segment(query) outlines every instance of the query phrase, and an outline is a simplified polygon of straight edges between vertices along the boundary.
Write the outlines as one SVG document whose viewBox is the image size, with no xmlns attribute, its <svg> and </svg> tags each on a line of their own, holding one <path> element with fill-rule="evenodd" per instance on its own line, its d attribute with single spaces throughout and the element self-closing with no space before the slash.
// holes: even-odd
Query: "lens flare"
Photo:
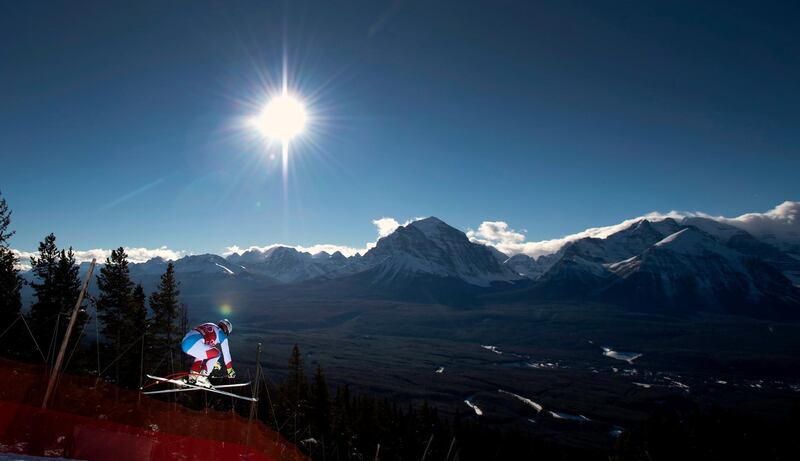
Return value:
<svg viewBox="0 0 800 461">
<path fill-rule="evenodd" d="M 233 313 L 233 308 L 231 305 L 227 304 L 222 304 L 219 308 L 219 313 L 224 317 L 228 316 Z"/>
</svg>

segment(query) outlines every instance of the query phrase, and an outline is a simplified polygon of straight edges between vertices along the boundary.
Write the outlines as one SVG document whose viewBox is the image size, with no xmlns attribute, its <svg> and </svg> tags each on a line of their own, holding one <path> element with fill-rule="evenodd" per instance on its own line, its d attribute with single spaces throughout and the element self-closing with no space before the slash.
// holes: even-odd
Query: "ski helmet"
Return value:
<svg viewBox="0 0 800 461">
<path fill-rule="evenodd" d="M 226 334 L 230 334 L 232 331 L 232 326 L 231 322 L 227 319 L 223 319 L 218 322 L 218 326 L 224 330 Z"/>
</svg>

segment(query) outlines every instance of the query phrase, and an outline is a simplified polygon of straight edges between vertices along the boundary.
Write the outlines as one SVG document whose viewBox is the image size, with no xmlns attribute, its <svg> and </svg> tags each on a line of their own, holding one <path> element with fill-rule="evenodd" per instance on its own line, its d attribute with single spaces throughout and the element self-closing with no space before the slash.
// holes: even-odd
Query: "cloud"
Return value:
<svg viewBox="0 0 800 461">
<path fill-rule="evenodd" d="M 502 221 L 484 221 L 479 227 L 477 231 L 469 229 L 466 235 L 471 238 L 478 238 L 486 240 L 484 241 L 500 242 L 504 244 L 517 244 L 525 241 L 525 235 L 510 228 L 507 223 Z"/>
<path fill-rule="evenodd" d="M 299 251 L 314 254 L 324 251 L 332 255 L 337 251 L 348 257 L 357 254 L 364 254 L 376 245 L 377 241 L 368 242 L 361 248 L 332 244 L 317 244 L 309 246 L 276 243 L 263 246 L 257 246 L 241 247 L 237 245 L 226 247 L 223 256 L 227 256 L 236 253 L 241 254 L 246 251 L 253 251 L 264 252 L 272 248 L 279 247 L 284 247 L 293 248 Z M 378 239 L 388 236 L 402 225 L 396 219 L 389 217 L 383 217 L 372 221 L 376 228 L 378 235 Z M 402 227 L 410 223 L 422 219 L 421 217 L 417 217 L 404 221 Z"/>
<path fill-rule="evenodd" d="M 378 231 L 379 237 L 384 237 L 389 235 L 401 225 L 394 218 L 384 217 L 379 219 L 373 220 L 372 223 L 376 226 Z"/>
<path fill-rule="evenodd" d="M 505 221 L 484 221 L 477 230 L 467 229 L 467 237 L 474 242 L 492 246 L 496 248 L 509 256 L 522 253 L 535 258 L 544 255 L 555 253 L 566 244 L 572 241 L 587 237 L 604 238 L 627 227 L 643 218 L 639 217 L 627 220 L 615 225 L 593 228 L 559 238 L 532 242 L 525 242 L 526 236 L 524 232 L 511 229 Z"/>
<path fill-rule="evenodd" d="M 758 237 L 800 244 L 800 202 L 787 201 L 764 213 L 749 213 L 733 218 L 714 216 L 701 212 L 691 212 L 671 211 L 666 213 L 656 212 L 625 220 L 617 224 L 601 227 L 591 228 L 559 238 L 532 242 L 525 242 L 526 234 L 512 229 L 505 221 L 486 221 L 480 224 L 477 230 L 468 229 L 467 236 L 472 241 L 492 246 L 509 255 L 523 253 L 535 258 L 540 256 L 554 253 L 569 242 L 588 237 L 597 238 L 605 238 L 612 234 L 622 230 L 643 219 L 658 221 L 669 218 L 680 220 L 684 218 L 699 217 L 710 219 L 742 229 Z"/>
<path fill-rule="evenodd" d="M 17 259 L 17 263 L 15 265 L 19 270 L 24 271 L 31 269 L 30 260 L 30 256 L 35 253 L 22 251 L 14 249 L 10 249 Z"/>
<path fill-rule="evenodd" d="M 313 255 L 324 251 L 330 254 L 340 251 L 345 256 L 352 256 L 358 253 L 364 254 L 375 243 L 367 244 L 367 248 L 355 248 L 346 246 L 331 244 L 317 244 L 310 246 L 279 244 L 276 243 L 264 246 L 258 246 L 240 247 L 236 244 L 225 248 L 225 250 L 221 255 L 228 256 L 235 253 L 241 254 L 247 251 L 256 251 L 262 253 L 276 247 L 282 247 L 293 248 L 301 252 L 306 252 Z"/>
<path fill-rule="evenodd" d="M 166 245 L 158 248 L 152 249 L 141 247 L 124 247 L 125 251 L 128 256 L 129 263 L 142 263 L 156 257 L 160 257 L 167 260 L 176 260 L 186 255 L 186 252 L 169 249 Z M 77 250 L 73 249 L 77 263 L 88 262 L 95 258 L 98 263 L 104 263 L 106 258 L 110 256 L 112 249 L 99 249 Z M 19 259 L 19 267 L 25 270 L 30 269 L 30 256 L 37 256 L 37 252 L 29 252 L 11 249 Z"/>
<path fill-rule="evenodd" d="M 800 201 L 785 201 L 769 211 L 762 213 L 749 213 L 733 218 L 705 216 L 742 229 L 758 237 L 768 237 L 800 244 Z"/>
</svg>

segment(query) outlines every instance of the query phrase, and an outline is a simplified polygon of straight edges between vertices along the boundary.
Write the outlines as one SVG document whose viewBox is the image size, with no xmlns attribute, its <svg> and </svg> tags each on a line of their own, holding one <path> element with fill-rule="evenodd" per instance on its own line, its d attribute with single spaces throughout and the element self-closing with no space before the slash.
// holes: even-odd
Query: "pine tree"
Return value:
<svg viewBox="0 0 800 461">
<path fill-rule="evenodd" d="M 23 280 L 19 274 L 17 266 L 18 261 L 14 253 L 7 248 L 0 247 L 0 324 L 4 327 L 17 319 L 21 309 L 21 289 L 23 284 Z"/>
<path fill-rule="evenodd" d="M 188 332 L 189 328 L 188 307 L 185 303 L 181 303 L 180 309 L 180 313 L 179 330 L 181 334 Z M 187 368 L 188 364 L 187 362 L 188 356 L 185 354 L 179 354 L 181 358 L 180 361 L 180 368 L 183 369 Z"/>
<path fill-rule="evenodd" d="M 294 344 L 288 363 L 289 373 L 286 379 L 285 386 L 290 391 L 289 394 L 294 396 L 294 403 L 299 403 L 300 401 L 305 399 L 307 391 L 307 380 L 304 369 L 304 360 L 297 344 Z"/>
<path fill-rule="evenodd" d="M 82 284 L 79 274 L 79 267 L 76 261 L 72 248 L 60 251 L 53 280 L 54 286 L 54 301 L 60 313 L 67 314 L 60 319 L 59 333 L 55 339 L 55 344 L 59 345 L 62 341 L 64 328 L 79 296 Z M 85 307 L 83 304 L 78 312 L 68 348 L 72 351 L 75 341 L 79 341 L 88 316 L 85 311 Z M 84 354 L 78 352 L 78 362 L 84 359 Z"/>
<path fill-rule="evenodd" d="M 165 272 L 161 277 L 157 291 L 151 294 L 149 302 L 153 314 L 151 336 L 153 355 L 160 361 L 165 358 L 172 374 L 175 370 L 176 348 L 181 338 L 180 314 L 178 297 L 180 293 L 179 284 L 175 277 L 173 262 L 169 262 Z"/>
<path fill-rule="evenodd" d="M 81 287 L 81 280 L 79 274 L 79 267 L 76 261 L 72 247 L 67 250 L 61 250 L 58 259 L 54 276 L 54 298 L 57 305 L 59 305 L 61 312 L 71 312 L 80 293 Z"/>
<path fill-rule="evenodd" d="M 21 289 L 23 281 L 19 274 L 18 263 L 16 256 L 9 247 L 8 241 L 15 233 L 9 229 L 11 221 L 11 213 L 5 200 L 0 192 L 0 325 L 3 329 L 17 319 L 21 309 Z M 18 343 L 7 336 L 0 351 L 9 352 L 13 350 L 13 345 Z M 15 334 L 13 333 L 8 331 L 7 335 Z"/>
<path fill-rule="evenodd" d="M 31 283 L 35 293 L 36 301 L 32 306 L 30 312 L 31 327 L 41 347 L 47 347 L 49 351 L 53 351 L 53 344 L 57 344 L 54 333 L 61 310 L 60 299 L 56 282 L 56 277 L 59 261 L 59 253 L 56 243 L 56 236 L 51 232 L 39 243 L 38 256 L 31 257 L 32 272 L 37 280 Z"/>
<path fill-rule="evenodd" d="M 11 212 L 4 197 L 2 197 L 2 192 L 0 192 L 0 247 L 8 248 L 8 241 L 16 232 L 9 229 L 11 221 Z"/>
<path fill-rule="evenodd" d="M 330 435 L 331 409 L 330 394 L 326 379 L 319 364 L 316 370 L 311 388 L 311 404 L 312 422 L 316 429 L 316 433 L 320 435 L 321 440 L 325 440 Z"/>
<path fill-rule="evenodd" d="M 140 331 L 131 332 L 128 328 L 129 324 L 126 320 L 130 314 L 132 303 L 132 292 L 133 284 L 130 279 L 127 256 L 122 247 L 112 251 L 97 277 L 97 285 L 100 293 L 96 301 L 96 307 L 99 318 L 102 322 L 101 332 L 106 349 L 109 354 L 108 361 L 116 360 L 115 365 L 115 376 L 118 382 L 121 376 L 120 372 L 122 368 L 129 368 L 132 362 L 126 358 L 121 357 L 124 347 L 133 346 L 127 341 L 144 333 Z"/>
<path fill-rule="evenodd" d="M 138 284 L 134 289 L 131 298 L 131 305 L 129 315 L 125 315 L 126 326 L 126 330 L 132 332 L 140 332 L 145 335 L 149 328 L 147 317 L 146 295 L 141 284 Z M 142 347 L 131 349 L 131 357 L 130 362 L 134 365 L 123 372 L 128 374 L 122 380 L 131 383 L 139 382 L 132 377 L 141 378 L 141 367 L 146 358 Z M 135 341 L 135 334 L 130 334 L 128 339 Z"/>
<path fill-rule="evenodd" d="M 308 388 L 307 381 L 304 370 L 304 364 L 303 359 L 297 344 L 295 344 L 288 362 L 289 373 L 282 386 L 282 394 L 286 407 L 286 415 L 290 418 L 293 431 L 293 440 L 297 438 L 298 431 L 305 427 L 308 413 Z"/>
</svg>

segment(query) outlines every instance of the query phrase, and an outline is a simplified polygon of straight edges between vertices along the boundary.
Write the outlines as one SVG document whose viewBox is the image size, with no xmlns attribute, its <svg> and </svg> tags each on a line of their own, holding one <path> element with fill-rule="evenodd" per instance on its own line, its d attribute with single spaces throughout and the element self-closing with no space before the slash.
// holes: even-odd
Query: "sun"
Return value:
<svg viewBox="0 0 800 461">
<path fill-rule="evenodd" d="M 304 104 L 298 99 L 289 93 L 285 92 L 274 97 L 262 110 L 260 114 L 255 121 L 256 126 L 260 133 L 265 137 L 279 141 L 286 145 L 293 138 L 303 132 L 308 118 L 306 112 Z"/>
</svg>

